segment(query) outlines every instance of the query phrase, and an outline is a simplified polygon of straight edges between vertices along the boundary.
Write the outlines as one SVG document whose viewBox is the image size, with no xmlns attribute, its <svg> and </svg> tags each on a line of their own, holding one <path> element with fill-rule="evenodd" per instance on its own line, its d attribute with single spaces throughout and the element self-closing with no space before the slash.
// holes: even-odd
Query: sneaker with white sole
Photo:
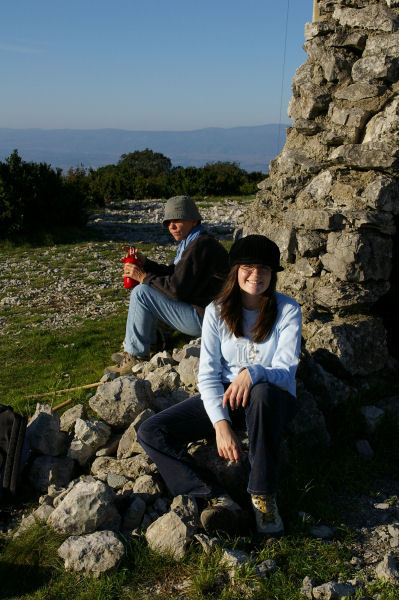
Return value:
<svg viewBox="0 0 399 600">
<path fill-rule="evenodd" d="M 267 494 L 265 495 L 251 495 L 251 500 L 256 520 L 257 532 L 266 535 L 278 537 L 284 533 L 284 526 L 278 511 L 275 494 Z"/>
<path fill-rule="evenodd" d="M 131 372 L 132 367 L 136 365 L 137 363 L 145 361 L 146 359 L 145 357 L 135 356 L 132 355 L 127 352 L 123 352 L 121 356 L 121 360 L 116 365 L 110 366 L 105 368 L 104 373 L 105 374 L 111 373 L 115 372 L 119 374 L 119 376 L 127 374 Z"/>
<path fill-rule="evenodd" d="M 207 533 L 214 533 L 218 531 L 222 531 L 228 533 L 234 533 L 238 530 L 239 519 L 241 512 L 241 507 L 227 495 L 220 496 L 209 499 L 207 507 L 202 512 L 200 516 L 200 520 L 203 527 Z"/>
</svg>

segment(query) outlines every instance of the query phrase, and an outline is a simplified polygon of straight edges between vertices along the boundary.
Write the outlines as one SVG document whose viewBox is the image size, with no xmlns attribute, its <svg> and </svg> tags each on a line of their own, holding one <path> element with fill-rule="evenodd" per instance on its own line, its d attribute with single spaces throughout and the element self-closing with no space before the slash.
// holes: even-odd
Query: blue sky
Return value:
<svg viewBox="0 0 399 600">
<path fill-rule="evenodd" d="M 281 122 L 288 122 L 286 111 L 291 92 L 291 81 L 296 68 L 307 59 L 302 49 L 304 24 L 312 18 L 313 0 L 67 0 L 2 0 L 0 27 L 0 69 L 1 93 L 0 127 L 25 128 L 69 128 L 78 129 L 111 128 L 147 130 L 187 130 L 208 127 L 229 127 L 279 123 L 286 16 L 289 7 L 282 114 Z"/>
</svg>

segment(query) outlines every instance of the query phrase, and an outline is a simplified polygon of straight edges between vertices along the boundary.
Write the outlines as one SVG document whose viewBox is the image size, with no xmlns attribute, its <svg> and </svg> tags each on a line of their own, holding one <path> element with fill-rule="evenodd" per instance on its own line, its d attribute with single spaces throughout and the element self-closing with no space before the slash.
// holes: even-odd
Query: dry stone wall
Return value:
<svg viewBox="0 0 399 600">
<path fill-rule="evenodd" d="M 398 291 L 398 274 L 393 265 L 397 244 L 397 228 L 399 209 L 399 2 L 395 0 L 319 0 L 315 12 L 318 21 L 305 24 L 305 49 L 309 59 L 296 71 L 292 84 L 293 95 L 288 110 L 293 125 L 287 131 L 286 143 L 280 155 L 270 162 L 270 176 L 262 182 L 255 202 L 240 224 L 243 233 L 263 233 L 279 243 L 285 268 L 279 279 L 280 289 L 296 298 L 303 307 L 306 350 L 329 371 L 352 380 L 377 372 L 386 365 L 389 355 L 384 324 L 375 308 Z"/>
</svg>

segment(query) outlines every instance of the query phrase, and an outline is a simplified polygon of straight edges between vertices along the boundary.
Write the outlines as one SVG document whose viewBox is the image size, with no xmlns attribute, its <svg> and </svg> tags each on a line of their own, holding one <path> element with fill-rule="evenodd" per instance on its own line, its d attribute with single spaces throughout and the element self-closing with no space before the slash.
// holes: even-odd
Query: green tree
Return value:
<svg viewBox="0 0 399 600">
<path fill-rule="evenodd" d="M 208 163 L 201 169 L 200 180 L 200 193 L 207 195 L 221 195 L 237 193 L 240 187 L 245 181 L 245 172 L 240 168 L 238 163 L 234 162 L 228 162 L 218 161 L 220 162 Z"/>
<path fill-rule="evenodd" d="M 257 193 L 258 189 L 258 184 L 269 176 L 259 171 L 254 171 L 249 173 L 245 172 L 245 182 L 241 185 L 239 190 L 242 195 L 248 195 Z"/>
<path fill-rule="evenodd" d="M 5 162 L 0 162 L 0 231 L 7 232 L 19 231 L 22 228 L 23 220 L 24 199 L 26 195 L 24 168 L 22 160 L 15 149 Z"/>
<path fill-rule="evenodd" d="M 86 204 L 90 206 L 100 206 L 104 205 L 104 198 L 102 194 L 98 192 L 95 186 L 91 186 L 91 181 L 90 177 L 91 173 L 96 173 L 91 169 L 88 170 L 82 165 L 75 168 L 71 167 L 68 171 L 64 179 L 66 186 L 71 189 L 75 188 L 85 199 Z"/>
<path fill-rule="evenodd" d="M 11 233 L 34 228 L 47 228 L 56 225 L 63 225 L 67 224 L 82 225 L 87 221 L 87 198 L 82 189 L 74 183 L 67 183 L 63 178 L 61 169 L 55 170 L 45 163 L 24 162 L 16 149 L 4 162 L 0 162 L 0 231 L 7 233 Z"/>
<path fill-rule="evenodd" d="M 172 168 L 171 160 L 167 157 L 160 153 L 155 153 L 151 150 L 147 148 L 145 151 L 137 151 L 127 154 L 122 154 L 118 164 L 121 170 L 127 170 L 132 176 L 140 175 L 146 178 L 155 177 L 162 174 L 166 175 L 170 173 Z"/>
<path fill-rule="evenodd" d="M 147 149 L 143 151 L 136 151 L 132 153 L 122 155 L 117 165 L 117 170 L 125 193 L 125 197 L 133 198 L 156 197 L 168 195 L 169 185 L 169 177 L 172 170 L 172 164 L 169 158 L 160 153 L 155 153 L 151 150 Z"/>
<path fill-rule="evenodd" d="M 89 190 L 93 198 L 98 199 L 97 203 L 101 204 L 122 200 L 127 197 L 125 188 L 117 166 L 113 165 L 108 165 L 95 170 L 90 170 L 88 177 Z"/>
</svg>

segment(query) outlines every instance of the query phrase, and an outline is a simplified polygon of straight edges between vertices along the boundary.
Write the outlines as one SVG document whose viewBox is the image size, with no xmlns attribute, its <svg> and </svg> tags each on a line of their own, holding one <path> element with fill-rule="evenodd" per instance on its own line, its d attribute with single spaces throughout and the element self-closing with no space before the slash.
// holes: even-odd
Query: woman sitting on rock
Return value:
<svg viewBox="0 0 399 600">
<path fill-rule="evenodd" d="M 283 534 L 283 526 L 276 503 L 278 461 L 280 432 L 297 411 L 295 375 L 299 355 L 301 335 L 301 313 L 299 305 L 291 298 L 276 291 L 277 272 L 283 270 L 279 263 L 280 253 L 277 245 L 265 236 L 250 235 L 235 242 L 229 252 L 230 270 L 220 294 L 206 309 L 203 323 L 199 372 L 199 394 L 167 409 L 145 421 L 138 432 L 138 440 L 158 468 L 172 495 L 187 494 L 208 500 L 207 507 L 201 512 L 201 522 L 206 531 L 234 530 L 240 516 L 240 507 L 213 481 L 212 475 L 201 470 L 186 450 L 187 443 L 215 435 L 219 457 L 239 462 L 241 453 L 240 442 L 233 429 L 246 427 L 248 433 L 250 473 L 247 490 L 250 495 L 258 532 L 269 535 Z"/>
</svg>

